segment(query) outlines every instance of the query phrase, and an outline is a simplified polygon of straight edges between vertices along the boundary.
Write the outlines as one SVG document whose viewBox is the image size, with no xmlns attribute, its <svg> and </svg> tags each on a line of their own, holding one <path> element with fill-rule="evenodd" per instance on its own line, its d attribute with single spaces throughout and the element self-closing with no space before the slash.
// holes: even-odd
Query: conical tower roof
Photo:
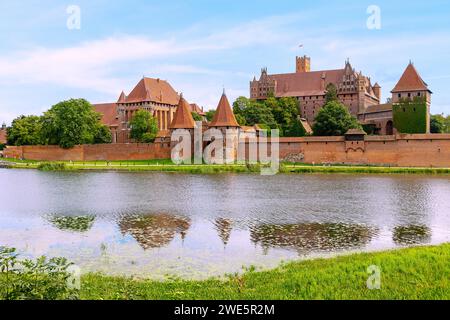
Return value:
<svg viewBox="0 0 450 320">
<path fill-rule="evenodd" d="M 192 129 L 195 127 L 195 123 L 191 113 L 191 110 L 189 104 L 183 97 L 181 93 L 179 103 L 173 119 L 170 126 L 171 129 Z"/>
<path fill-rule="evenodd" d="M 237 122 L 231 107 L 225 93 L 225 91 L 222 95 L 215 113 L 213 119 L 208 126 L 213 127 L 241 127 Z"/>
<path fill-rule="evenodd" d="M 428 90 L 429 92 L 428 85 L 422 79 L 412 63 L 410 62 L 400 79 L 394 88 L 391 92 L 394 93 L 396 92 L 411 91 Z"/>
<path fill-rule="evenodd" d="M 124 103 L 126 101 L 126 97 L 124 91 L 122 91 L 117 102 L 120 103 Z"/>
</svg>

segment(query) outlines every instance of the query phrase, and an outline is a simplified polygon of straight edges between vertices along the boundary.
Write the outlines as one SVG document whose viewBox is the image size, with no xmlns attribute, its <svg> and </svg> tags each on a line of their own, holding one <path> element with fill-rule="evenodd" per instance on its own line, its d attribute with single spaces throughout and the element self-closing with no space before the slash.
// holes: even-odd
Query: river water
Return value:
<svg viewBox="0 0 450 320">
<path fill-rule="evenodd" d="M 161 279 L 171 276 L 198 279 L 238 272 L 253 265 L 260 269 L 277 266 L 280 262 L 359 251 L 368 251 L 414 245 L 450 242 L 450 176 L 321 174 L 261 176 L 254 174 L 189 175 L 185 174 L 109 172 L 43 172 L 31 170 L 0 169 L 0 245 L 15 247 L 25 256 L 64 256 L 75 263 L 85 272 L 92 271 Z"/>
</svg>

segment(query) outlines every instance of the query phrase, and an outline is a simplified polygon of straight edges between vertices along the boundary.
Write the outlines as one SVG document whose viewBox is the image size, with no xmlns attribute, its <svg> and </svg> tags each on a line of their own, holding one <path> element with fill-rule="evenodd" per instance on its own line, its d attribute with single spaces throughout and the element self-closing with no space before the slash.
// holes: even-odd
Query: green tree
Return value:
<svg viewBox="0 0 450 320">
<path fill-rule="evenodd" d="M 240 114 L 235 114 L 236 121 L 237 121 L 239 125 L 244 126 L 247 124 L 246 121 L 245 117 Z"/>
<path fill-rule="evenodd" d="M 326 104 L 333 101 L 338 101 L 338 97 L 337 90 L 336 86 L 332 83 L 330 83 L 326 86 L 325 103 Z"/>
<path fill-rule="evenodd" d="M 446 128 L 445 127 L 445 121 L 446 119 L 441 115 L 431 115 L 430 126 L 430 132 L 433 133 L 444 133 Z"/>
<path fill-rule="evenodd" d="M 98 124 L 96 133 L 94 137 L 94 144 L 104 144 L 111 143 L 112 141 L 112 135 L 110 130 L 107 126 L 102 124 Z"/>
<path fill-rule="evenodd" d="M 201 115 L 200 115 L 196 112 L 191 112 L 192 116 L 195 122 L 196 121 L 202 121 L 203 119 Z"/>
<path fill-rule="evenodd" d="M 131 130 L 130 134 L 131 138 L 137 140 L 135 141 L 146 143 L 150 143 L 154 142 L 158 132 L 158 128 L 157 121 L 148 111 L 144 110 L 138 110 L 130 122 Z"/>
<path fill-rule="evenodd" d="M 446 133 L 450 133 L 450 115 L 449 115 L 445 118 L 445 122 L 444 131 Z"/>
<path fill-rule="evenodd" d="M 256 124 L 264 125 L 272 129 L 278 129 L 279 127 L 273 115 L 271 108 L 264 102 L 259 102 L 251 100 L 245 97 L 239 97 L 233 104 L 233 111 L 236 117 L 241 119 L 241 122 L 243 122 L 247 125 L 252 126 Z M 243 119 L 239 118 L 242 117 Z"/>
<path fill-rule="evenodd" d="M 302 126 L 299 121 L 299 104 L 297 99 L 293 97 L 284 97 L 273 100 L 275 101 L 266 100 L 266 102 L 271 109 L 273 114 L 276 121 L 280 127 L 281 131 L 281 136 L 304 136 L 306 132 L 304 130 Z"/>
<path fill-rule="evenodd" d="M 100 123 L 101 115 L 97 113 L 89 102 L 83 99 L 72 99 L 58 103 L 42 115 L 42 135 L 44 144 L 58 145 L 64 148 L 70 148 L 79 144 L 92 144 L 98 141 L 103 142 L 108 139 L 104 125 Z"/>
<path fill-rule="evenodd" d="M 25 116 L 23 115 L 13 120 L 12 125 L 7 130 L 7 140 L 9 145 L 19 146 L 24 145 L 35 145 L 42 144 L 42 122 L 40 117 L 32 115 L 30 116 Z"/>
<path fill-rule="evenodd" d="M 313 126 L 314 135 L 319 136 L 340 136 L 345 134 L 348 130 L 353 128 L 357 128 L 361 129 L 361 126 L 358 122 L 356 118 L 351 115 L 346 107 L 342 104 L 337 101 L 331 101 L 326 104 L 320 109 L 318 114 L 315 119 L 315 122 Z"/>
<path fill-rule="evenodd" d="M 212 120 L 214 116 L 216 111 L 214 110 L 211 110 L 207 111 L 205 116 L 206 116 L 207 121 L 212 121 Z"/>
</svg>

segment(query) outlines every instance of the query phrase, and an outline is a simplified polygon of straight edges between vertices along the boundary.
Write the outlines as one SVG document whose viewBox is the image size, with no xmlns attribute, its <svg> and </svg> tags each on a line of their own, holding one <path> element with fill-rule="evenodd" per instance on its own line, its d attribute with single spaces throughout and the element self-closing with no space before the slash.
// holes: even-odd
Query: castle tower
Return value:
<svg viewBox="0 0 450 320">
<path fill-rule="evenodd" d="M 170 126 L 171 131 L 178 129 L 184 129 L 193 130 L 195 127 L 195 123 L 190 110 L 190 107 L 187 101 L 184 99 L 182 94 L 180 94 L 180 98 L 179 103 Z"/>
<path fill-rule="evenodd" d="M 296 57 L 296 73 L 309 72 L 310 72 L 311 68 L 310 59 L 311 58 L 305 55 L 302 57 Z"/>
<path fill-rule="evenodd" d="M 376 97 L 380 100 L 381 100 L 381 86 L 377 83 L 375 83 L 373 87 L 373 90 Z"/>
<path fill-rule="evenodd" d="M 431 132 L 430 131 L 430 115 L 431 97 L 432 91 L 429 89 L 427 84 L 421 77 L 411 61 L 410 61 L 400 79 L 392 91 L 392 101 L 394 104 L 399 102 L 404 99 L 412 100 L 417 97 L 424 98 L 426 102 L 427 112 L 426 118 L 427 126 L 427 133 Z"/>
<path fill-rule="evenodd" d="M 181 129 L 188 130 L 189 134 L 188 136 L 184 131 L 181 136 L 184 142 L 184 139 L 189 139 L 189 135 L 191 141 L 190 148 L 186 150 L 184 149 L 179 151 L 178 156 L 181 158 L 186 160 L 191 158 L 193 154 L 194 148 L 194 132 L 195 124 L 194 120 L 192 116 L 190 107 L 187 101 L 184 99 L 182 94 L 180 94 L 179 104 L 178 105 L 172 120 L 170 127 L 171 137 L 173 137 L 174 130 Z M 178 142 L 176 138 L 174 142 L 171 138 L 171 145 L 172 151 L 178 145 L 179 141 Z"/>
<path fill-rule="evenodd" d="M 222 131 L 226 144 L 225 148 L 225 152 L 227 155 L 227 159 L 236 159 L 237 153 L 238 142 L 238 138 L 240 126 L 237 122 L 232 109 L 227 98 L 224 90 L 215 113 L 213 119 L 209 124 L 209 127 L 216 128 Z"/>
<path fill-rule="evenodd" d="M 361 114 L 365 112 L 365 107 L 366 87 L 366 79 L 362 74 L 362 72 L 359 72 L 357 76 L 356 81 L 358 96 L 358 114 Z"/>
</svg>

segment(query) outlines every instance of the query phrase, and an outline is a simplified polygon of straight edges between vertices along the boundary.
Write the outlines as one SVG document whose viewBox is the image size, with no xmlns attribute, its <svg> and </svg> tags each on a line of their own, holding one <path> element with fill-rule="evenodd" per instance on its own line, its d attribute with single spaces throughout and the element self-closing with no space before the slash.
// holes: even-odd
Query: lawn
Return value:
<svg viewBox="0 0 450 320">
<path fill-rule="evenodd" d="M 177 165 L 172 163 L 171 159 L 166 159 L 110 161 L 63 161 L 53 162 L 7 159 L 1 159 L 7 163 L 10 163 L 12 168 L 31 169 L 38 169 L 43 167 L 47 170 L 104 170 L 127 171 L 142 171 L 173 172 L 206 174 L 213 173 L 252 173 L 250 172 L 259 173 L 261 165 L 257 164 L 253 165 L 237 164 L 222 165 L 196 164 Z M 279 173 L 337 173 L 396 174 L 450 174 L 450 168 L 409 167 L 396 167 L 380 166 L 358 165 L 314 165 L 303 163 L 281 163 Z"/>
</svg>

